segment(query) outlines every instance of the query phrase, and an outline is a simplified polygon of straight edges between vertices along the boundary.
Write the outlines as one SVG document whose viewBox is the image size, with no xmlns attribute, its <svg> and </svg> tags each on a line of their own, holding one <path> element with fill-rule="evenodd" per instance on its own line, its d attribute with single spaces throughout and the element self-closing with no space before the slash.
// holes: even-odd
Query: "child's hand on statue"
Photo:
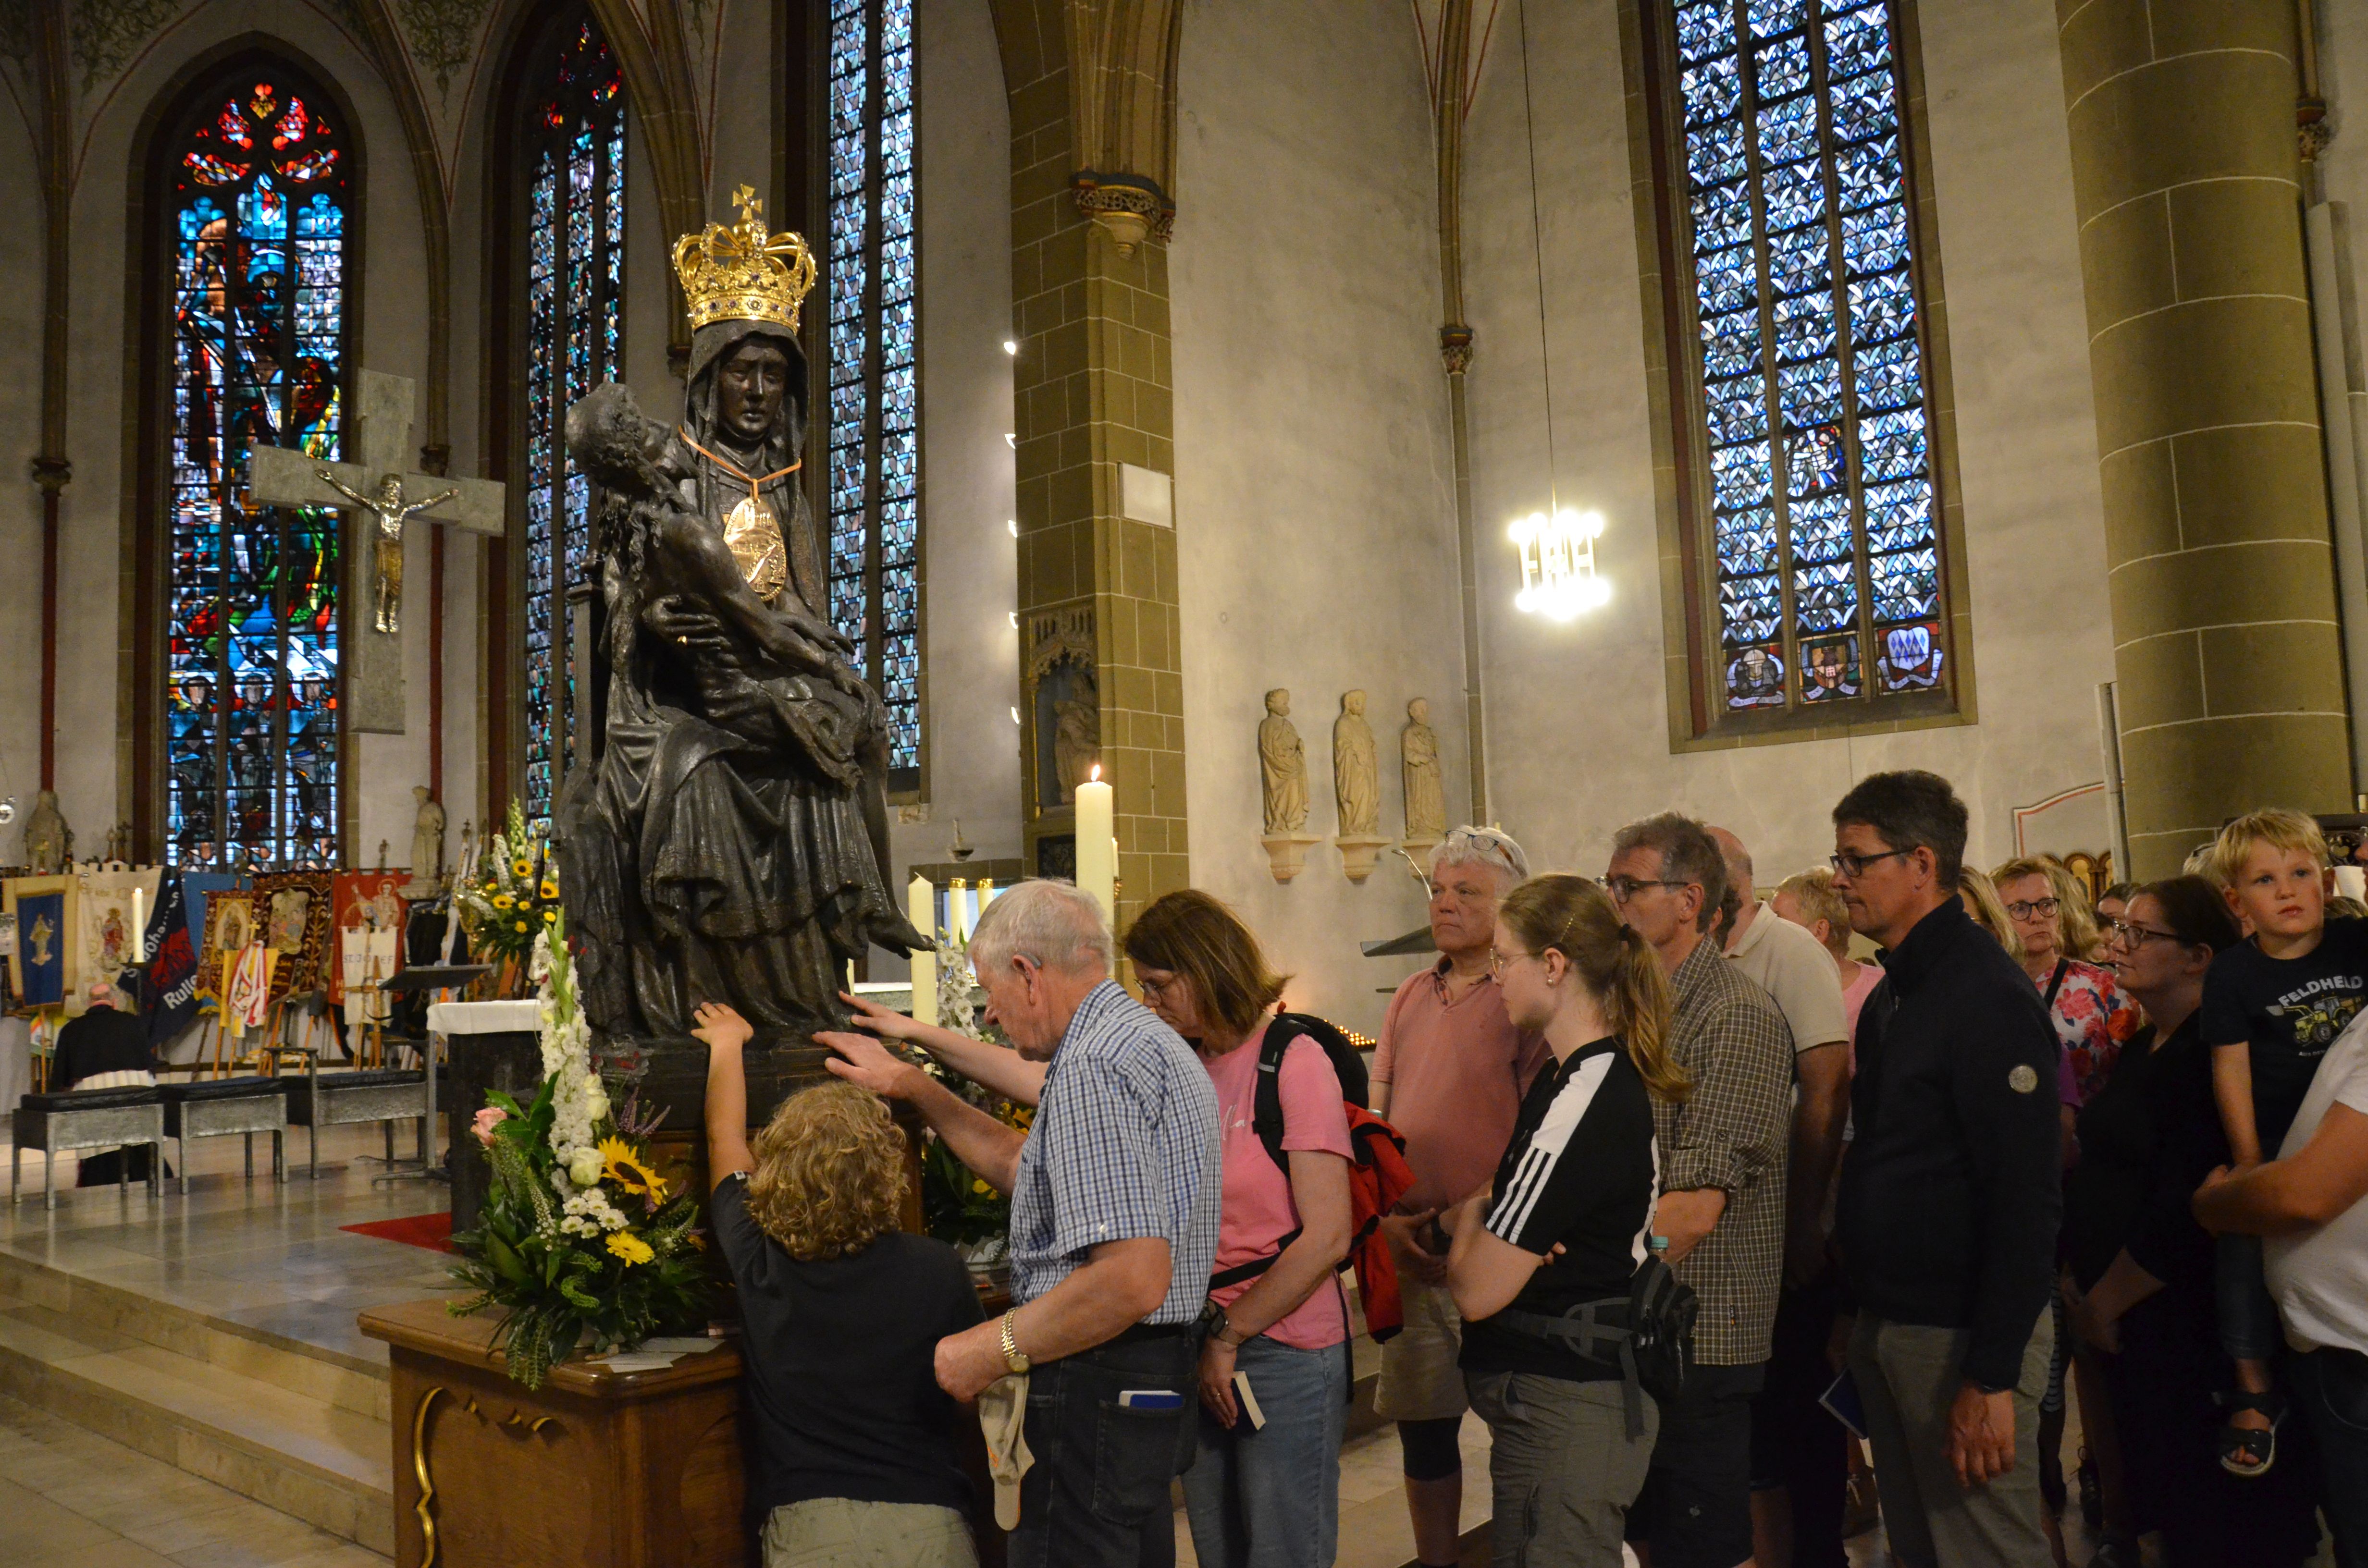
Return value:
<svg viewBox="0 0 2368 1568">
<path fill-rule="evenodd" d="M 739 1050 L 753 1035 L 753 1027 L 731 1006 L 723 1004 L 702 1003 L 694 1010 L 695 1026 L 691 1034 L 715 1050 Z"/>
</svg>

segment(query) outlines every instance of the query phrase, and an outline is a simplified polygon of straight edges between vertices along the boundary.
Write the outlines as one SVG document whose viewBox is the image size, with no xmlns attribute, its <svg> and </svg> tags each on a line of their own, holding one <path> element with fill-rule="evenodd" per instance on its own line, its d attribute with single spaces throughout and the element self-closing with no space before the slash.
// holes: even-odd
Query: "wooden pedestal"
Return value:
<svg viewBox="0 0 2368 1568">
<path fill-rule="evenodd" d="M 745 1481 L 737 1424 L 741 1358 L 730 1345 L 681 1359 L 664 1370 L 619 1375 L 578 1362 L 555 1367 L 541 1390 L 530 1392 L 511 1381 L 488 1346 L 497 1320 L 491 1314 L 455 1320 L 434 1299 L 362 1313 L 360 1329 L 391 1346 L 397 1568 L 744 1568 L 749 1561 L 744 1531 Z"/>
</svg>

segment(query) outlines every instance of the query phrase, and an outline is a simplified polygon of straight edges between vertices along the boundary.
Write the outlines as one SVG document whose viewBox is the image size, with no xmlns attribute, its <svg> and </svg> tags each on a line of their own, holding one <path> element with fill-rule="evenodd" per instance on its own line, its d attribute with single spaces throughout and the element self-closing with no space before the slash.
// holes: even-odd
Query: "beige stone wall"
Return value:
<svg viewBox="0 0 2368 1568">
<path fill-rule="evenodd" d="M 1461 652 L 1446 383 L 1436 342 L 1440 312 L 1431 135 L 1417 40 L 1406 14 L 1327 0 L 1288 6 L 1205 3 L 1185 12 L 1179 69 L 1178 222 L 1169 258 L 1175 326 L 1177 522 L 1194 883 L 1235 903 L 1294 981 L 1288 1000 L 1371 1032 L 1408 960 L 1362 959 L 1358 941 L 1397 935 L 1422 921 L 1423 896 L 1401 860 L 1386 858 L 1361 887 L 1346 881 L 1336 848 L 1330 731 L 1342 690 L 1363 687 L 1381 755 L 1382 831 L 1403 831 L 1397 736 L 1407 698 L 1429 699 L 1452 823 L 1465 814 Z M 1266 688 L 1289 687 L 1309 767 L 1313 846 L 1296 881 L 1278 886 L 1260 844 L 1261 801 L 1255 739 Z"/>
<path fill-rule="evenodd" d="M 1980 705 L 1979 724 L 1873 737 L 1769 745 L 1709 755 L 1670 756 L 1659 658 L 1666 614 L 1659 585 L 1642 335 L 1662 328 L 1641 306 L 1615 0 L 1530 9 L 1530 60 L 1561 502 L 1600 509 L 1610 521 L 1598 558 L 1613 588 L 1608 608 L 1564 626 L 1513 612 L 1519 574 L 1503 526 L 1548 502 L 1536 278 L 1518 27 L 1499 29 L 1471 123 L 1465 263 L 1478 340 L 1471 379 L 1487 669 L 1492 785 L 1503 822 L 1542 864 L 1600 873 L 1611 833 L 1624 820 L 1671 805 L 1730 824 L 1751 843 L 1770 881 L 1830 852 L 1829 806 L 1857 776 L 1885 767 L 1927 767 L 1952 778 L 1973 810 L 1973 858 L 1987 862 L 2011 852 L 2011 809 L 2101 777 L 2092 688 L 2112 676 L 2087 340 L 2052 6 L 2044 0 L 1922 0 L 1918 7 L 1950 329 Z"/>
</svg>

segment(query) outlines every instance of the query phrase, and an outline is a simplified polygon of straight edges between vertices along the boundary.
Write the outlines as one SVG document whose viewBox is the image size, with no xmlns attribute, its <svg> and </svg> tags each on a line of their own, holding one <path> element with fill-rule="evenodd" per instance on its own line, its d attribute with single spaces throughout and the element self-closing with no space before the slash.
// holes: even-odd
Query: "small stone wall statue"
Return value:
<svg viewBox="0 0 2368 1568">
<path fill-rule="evenodd" d="M 1364 714 L 1367 695 L 1360 689 L 1342 694 L 1341 710 L 1333 728 L 1333 759 L 1339 831 L 1335 840 L 1342 854 L 1344 870 L 1352 881 L 1361 882 L 1369 875 L 1379 850 L 1391 841 L 1380 836 L 1380 803 L 1376 742 Z"/>
<path fill-rule="evenodd" d="M 1407 722 L 1401 733 L 1402 770 L 1404 791 L 1405 843 L 1410 848 L 1423 848 L 1438 843 L 1444 835 L 1445 813 L 1437 734 L 1429 723 L 1428 701 L 1418 697 L 1407 702 Z"/>
<path fill-rule="evenodd" d="M 1265 695 L 1266 717 L 1260 722 L 1258 735 L 1263 800 L 1264 842 L 1276 881 L 1287 883 L 1302 870 L 1306 846 L 1317 840 L 1303 832 L 1310 811 L 1306 764 L 1302 739 L 1290 719 L 1290 692 L 1277 687 Z"/>
<path fill-rule="evenodd" d="M 34 875 L 53 875 L 62 872 L 72 860 L 73 835 L 61 813 L 54 790 L 43 790 L 38 793 L 35 805 L 27 821 L 22 835 L 23 854 Z"/>
</svg>

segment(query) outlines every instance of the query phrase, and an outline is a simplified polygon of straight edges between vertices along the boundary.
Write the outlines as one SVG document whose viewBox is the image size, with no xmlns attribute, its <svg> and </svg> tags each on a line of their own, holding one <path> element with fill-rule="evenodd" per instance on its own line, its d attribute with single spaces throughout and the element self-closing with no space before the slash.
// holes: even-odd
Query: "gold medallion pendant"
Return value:
<svg viewBox="0 0 2368 1568">
<path fill-rule="evenodd" d="M 745 580 L 758 598 L 771 600 L 787 581 L 785 545 L 772 509 L 760 498 L 749 497 L 735 504 L 725 520 L 724 539 Z"/>
<path fill-rule="evenodd" d="M 691 439 L 687 430 L 677 431 L 682 440 L 695 452 L 715 465 L 734 480 L 749 485 L 749 494 L 734 506 L 725 518 L 724 540 L 745 581 L 759 598 L 770 601 L 787 583 L 786 547 L 773 510 L 761 497 L 760 486 L 800 471 L 803 462 L 763 475 L 753 475 Z"/>
</svg>

